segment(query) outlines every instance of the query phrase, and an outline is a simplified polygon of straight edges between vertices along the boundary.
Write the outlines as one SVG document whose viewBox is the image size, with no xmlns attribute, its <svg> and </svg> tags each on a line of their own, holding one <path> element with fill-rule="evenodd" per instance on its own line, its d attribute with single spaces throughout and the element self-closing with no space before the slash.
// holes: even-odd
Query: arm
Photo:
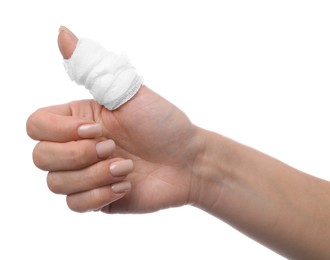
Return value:
<svg viewBox="0 0 330 260">
<path fill-rule="evenodd" d="M 39 109 L 28 118 L 27 131 L 30 137 L 39 141 L 33 152 L 34 163 L 40 168 L 48 172 L 48 186 L 53 192 L 67 195 L 68 206 L 74 211 L 83 212 L 91 210 L 101 210 L 106 213 L 140 213 L 149 212 L 189 203 L 210 213 L 268 247 L 290 258 L 303 259 L 328 259 L 330 255 L 329 245 L 330 233 L 330 187 L 329 183 L 296 170 L 273 158 L 219 135 L 194 126 L 180 110 L 143 85 L 136 96 L 125 105 L 114 111 L 109 111 L 92 100 L 77 101 L 62 105 Z M 75 47 L 77 39 L 71 32 L 60 31 L 59 46 L 64 58 L 69 57 Z"/>
<path fill-rule="evenodd" d="M 299 171 L 277 160 L 255 150 L 235 142 L 220 135 L 202 130 L 201 135 L 205 136 L 205 145 L 196 163 L 193 186 L 194 187 L 193 204 L 225 221 L 237 229 L 270 248 L 292 259 L 328 259 L 330 255 L 329 243 L 330 239 L 330 186 L 328 182 L 306 174 Z"/>
</svg>

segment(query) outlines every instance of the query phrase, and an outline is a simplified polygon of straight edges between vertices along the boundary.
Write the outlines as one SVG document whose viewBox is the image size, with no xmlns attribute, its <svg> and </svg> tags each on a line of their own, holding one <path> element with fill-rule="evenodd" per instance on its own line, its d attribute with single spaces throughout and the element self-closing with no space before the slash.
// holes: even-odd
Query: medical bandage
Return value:
<svg viewBox="0 0 330 260">
<path fill-rule="evenodd" d="M 108 51 L 99 44 L 87 38 L 81 38 L 78 42 L 76 47 L 70 59 L 64 59 L 64 65 L 70 78 L 78 84 L 83 85 L 88 89 L 96 101 L 110 110 L 115 110 L 133 97 L 138 91 L 142 83 L 142 78 L 138 75 L 136 70 L 130 63 L 128 57 L 124 54 L 118 55 Z"/>
</svg>

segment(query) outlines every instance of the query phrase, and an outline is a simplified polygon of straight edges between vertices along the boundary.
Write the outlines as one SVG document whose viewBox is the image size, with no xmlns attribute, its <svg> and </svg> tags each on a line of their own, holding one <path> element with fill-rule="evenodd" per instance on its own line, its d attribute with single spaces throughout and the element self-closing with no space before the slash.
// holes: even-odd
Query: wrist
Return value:
<svg viewBox="0 0 330 260">
<path fill-rule="evenodd" d="M 232 141 L 218 134 L 199 128 L 198 133 L 202 141 L 197 154 L 195 160 L 192 170 L 192 175 L 190 199 L 190 204 L 211 213 L 213 213 L 215 205 L 221 203 L 223 191 L 223 185 L 228 175 L 231 171 L 232 159 L 232 149 L 230 144 Z"/>
</svg>

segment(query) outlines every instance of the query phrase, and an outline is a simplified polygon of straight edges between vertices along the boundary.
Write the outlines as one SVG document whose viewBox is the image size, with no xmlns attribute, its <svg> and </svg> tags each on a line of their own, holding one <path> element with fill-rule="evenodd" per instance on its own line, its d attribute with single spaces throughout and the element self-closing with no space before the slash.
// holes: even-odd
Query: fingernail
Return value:
<svg viewBox="0 0 330 260">
<path fill-rule="evenodd" d="M 126 192 L 131 189 L 131 183 L 126 181 L 122 182 L 120 182 L 112 185 L 112 191 L 115 193 L 122 193 Z"/>
<path fill-rule="evenodd" d="M 64 26 L 60 26 L 59 29 L 59 34 L 63 34 L 61 33 L 65 34 L 65 37 L 67 37 L 71 40 L 75 42 L 79 41 L 78 40 L 77 36 L 70 30 L 66 27 Z"/>
<path fill-rule="evenodd" d="M 122 161 L 117 161 L 111 164 L 109 168 L 110 168 L 110 171 L 113 176 L 116 177 L 124 176 L 128 174 L 133 171 L 133 164 L 132 160 L 120 160 Z"/>
<path fill-rule="evenodd" d="M 63 31 L 63 32 L 73 34 L 68 28 L 62 25 L 60 26 L 58 32 L 59 30 L 59 33 Z"/>
<path fill-rule="evenodd" d="M 105 140 L 107 141 L 103 141 L 96 144 L 96 152 L 98 157 L 101 158 L 106 158 L 110 156 L 114 150 L 115 148 L 115 144 L 113 140 Z"/>
<path fill-rule="evenodd" d="M 75 48 L 78 41 L 78 39 L 69 29 L 64 26 L 60 26 L 59 30 L 58 41 L 59 48 L 62 55 L 64 59 L 69 59 L 71 56 Z"/>
<path fill-rule="evenodd" d="M 91 124 L 81 125 L 78 129 L 78 135 L 82 138 L 93 138 L 100 137 L 102 134 L 102 129 L 100 124 L 96 123 L 95 124 Z"/>
</svg>

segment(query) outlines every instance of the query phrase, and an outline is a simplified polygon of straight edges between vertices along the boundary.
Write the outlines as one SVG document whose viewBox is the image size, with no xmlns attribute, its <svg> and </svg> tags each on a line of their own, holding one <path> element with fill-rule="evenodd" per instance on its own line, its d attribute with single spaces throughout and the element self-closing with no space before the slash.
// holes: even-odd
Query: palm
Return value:
<svg viewBox="0 0 330 260">
<path fill-rule="evenodd" d="M 135 164 L 135 171 L 129 177 L 133 187 L 130 193 L 120 200 L 111 205 L 112 209 L 117 212 L 148 212 L 172 206 L 178 206 L 188 202 L 189 196 L 189 190 L 190 178 L 188 172 L 189 163 L 193 161 L 194 153 L 193 144 L 194 146 L 193 138 L 195 134 L 195 129 L 185 115 L 173 105 L 162 98 L 145 87 L 142 87 L 136 97 L 116 111 L 111 112 L 101 106 L 94 104 L 93 119 L 100 122 L 103 127 L 103 133 L 104 137 L 113 139 L 116 143 L 118 147 L 115 156 L 119 156 L 133 159 Z"/>
</svg>

